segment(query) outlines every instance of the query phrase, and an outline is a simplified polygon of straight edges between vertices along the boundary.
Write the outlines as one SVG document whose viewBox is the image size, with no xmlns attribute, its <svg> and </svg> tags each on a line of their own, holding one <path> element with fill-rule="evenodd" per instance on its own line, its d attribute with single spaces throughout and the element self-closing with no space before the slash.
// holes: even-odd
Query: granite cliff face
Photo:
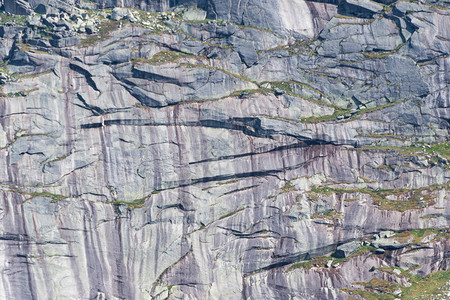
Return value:
<svg viewBox="0 0 450 300">
<path fill-rule="evenodd" d="M 390 1 L 348 0 L 333 2 L 256 0 L 142 1 L 110 1 L 4 0 L 0 23 L 0 165 L 0 299 L 350 299 L 444 299 L 449 296 L 449 216 L 450 26 L 448 1 Z"/>
</svg>

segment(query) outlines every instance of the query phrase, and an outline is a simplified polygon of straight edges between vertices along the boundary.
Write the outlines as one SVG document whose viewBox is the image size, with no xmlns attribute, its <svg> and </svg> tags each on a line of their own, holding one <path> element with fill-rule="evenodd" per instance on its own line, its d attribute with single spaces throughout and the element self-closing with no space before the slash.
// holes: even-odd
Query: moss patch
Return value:
<svg viewBox="0 0 450 300">
<path fill-rule="evenodd" d="M 404 211 L 412 209 L 417 209 L 430 206 L 435 204 L 436 195 L 434 192 L 443 188 L 447 188 L 449 184 L 448 183 L 444 185 L 436 185 L 415 189 L 371 189 L 367 188 L 353 189 L 346 189 L 314 186 L 311 191 L 311 193 L 328 195 L 337 194 L 357 194 L 357 193 L 370 195 L 374 204 L 378 206 L 379 209 L 383 210 Z M 399 200 L 393 200 L 388 198 L 396 198 Z"/>
<path fill-rule="evenodd" d="M 343 291 L 353 295 L 358 295 L 364 299 L 371 300 L 392 300 L 396 298 L 395 296 L 391 295 L 375 293 L 375 292 L 366 291 L 359 289 L 354 290 L 346 288 L 340 290 Z"/>
<path fill-rule="evenodd" d="M 322 97 L 326 99 L 326 95 L 322 92 L 314 88 L 307 84 L 301 82 L 291 81 L 265 81 L 258 84 L 261 86 L 268 83 L 273 87 L 285 91 L 288 95 L 304 99 L 311 102 L 324 106 L 330 107 L 338 110 L 341 108 L 335 105 L 327 103 L 320 100 L 305 96 L 294 92 L 295 86 L 300 86 L 307 89 L 316 94 L 317 94 L 318 98 Z"/>
<path fill-rule="evenodd" d="M 333 265 L 337 263 L 341 264 L 350 260 L 355 257 L 357 257 L 369 253 L 375 253 L 375 248 L 371 246 L 361 246 L 360 248 L 349 256 L 345 258 L 336 258 L 329 256 L 318 256 L 310 260 L 299 262 L 292 265 L 287 271 L 288 272 L 299 268 L 310 269 L 315 266 L 316 267 L 325 267 L 327 262 L 330 260 L 333 260 Z"/>
<path fill-rule="evenodd" d="M 127 22 L 123 20 L 121 21 L 108 20 L 103 21 L 98 27 L 98 32 L 82 40 L 81 39 L 80 45 L 83 47 L 87 47 L 93 45 L 102 41 L 106 40 L 114 30 L 118 29 L 122 23 Z"/>
<path fill-rule="evenodd" d="M 282 190 L 281 194 L 293 191 L 296 191 L 296 189 L 294 185 L 293 185 L 291 181 L 289 181 L 282 187 L 281 188 L 281 192 Z"/>
<path fill-rule="evenodd" d="M 51 201 L 60 201 L 68 198 L 68 197 L 63 195 L 52 193 L 45 191 L 40 191 L 42 192 L 37 192 L 25 193 L 31 196 L 32 197 L 27 200 L 30 200 L 36 197 L 40 197 L 49 198 L 53 200 Z"/>
<path fill-rule="evenodd" d="M 405 43 L 400 43 L 395 49 L 391 51 L 378 51 L 366 52 L 362 52 L 362 54 L 368 58 L 373 59 L 379 59 L 384 58 L 388 56 L 396 53 L 399 49 L 405 45 Z"/>
<path fill-rule="evenodd" d="M 220 217 L 219 220 L 221 220 L 232 216 L 244 210 L 246 208 L 241 208 L 237 210 L 226 214 Z"/>
<path fill-rule="evenodd" d="M 434 235 L 433 241 L 441 238 L 448 239 L 450 238 L 450 228 L 444 228 L 440 229 L 434 228 L 425 228 L 423 229 L 422 229 L 407 231 L 400 232 L 395 235 L 396 240 L 403 242 L 410 241 L 417 244 L 420 244 L 423 239 L 424 238 L 430 235 Z"/>
<path fill-rule="evenodd" d="M 339 212 L 335 209 L 334 209 L 321 213 L 315 213 L 310 217 L 313 219 L 318 218 L 322 218 L 334 221 L 342 218 L 342 213 Z"/>
<path fill-rule="evenodd" d="M 148 59 L 138 58 L 132 60 L 134 64 L 146 63 L 154 65 L 159 65 L 168 63 L 172 63 L 179 62 L 180 59 L 185 58 L 195 58 L 195 56 L 180 52 L 174 51 L 163 51 L 156 53 L 152 58 Z"/>
<path fill-rule="evenodd" d="M 288 272 L 297 269 L 301 268 L 306 269 L 310 269 L 315 266 L 319 267 L 323 267 L 326 265 L 327 261 L 332 259 L 331 257 L 325 256 L 319 256 L 307 261 L 303 261 L 298 263 L 293 264 L 287 271 Z"/>
<path fill-rule="evenodd" d="M 144 207 L 146 201 L 149 197 L 148 196 L 146 197 L 134 200 L 129 202 L 121 200 L 114 201 L 108 202 L 116 205 L 125 205 L 131 210 Z"/>
<path fill-rule="evenodd" d="M 403 288 L 403 299 L 409 300 L 416 299 L 446 299 L 446 295 L 450 290 L 450 269 L 445 271 L 440 271 L 430 274 L 423 278 L 417 277 L 412 277 L 412 285 L 409 287 Z"/>
<path fill-rule="evenodd" d="M 338 120 L 336 119 L 340 116 L 342 116 L 350 112 L 350 110 L 349 109 L 345 109 L 339 108 L 340 109 L 336 109 L 333 114 L 329 115 L 317 116 L 313 116 L 305 118 L 301 118 L 303 119 L 301 121 L 305 123 L 315 123 L 333 120 Z"/>
<path fill-rule="evenodd" d="M 8 23 L 12 23 L 16 24 L 25 25 L 26 23 L 26 16 L 18 15 L 9 15 L 2 13 L 4 14 L 0 14 L 0 25 L 2 25 Z"/>
<path fill-rule="evenodd" d="M 448 160 L 450 160 L 450 142 L 441 142 L 443 143 L 430 144 L 422 143 L 418 143 L 412 146 L 397 147 L 395 146 L 374 146 L 361 148 L 360 150 L 364 151 L 381 150 L 395 150 L 400 154 L 406 156 L 414 156 L 426 154 L 433 155 L 439 155 Z"/>
</svg>

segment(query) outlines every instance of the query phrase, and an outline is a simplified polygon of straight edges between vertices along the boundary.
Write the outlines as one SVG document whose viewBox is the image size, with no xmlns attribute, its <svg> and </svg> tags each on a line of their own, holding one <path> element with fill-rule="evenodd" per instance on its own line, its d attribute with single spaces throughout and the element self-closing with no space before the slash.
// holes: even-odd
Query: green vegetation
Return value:
<svg viewBox="0 0 450 300">
<path fill-rule="evenodd" d="M 257 94 L 263 94 L 273 92 L 269 89 L 259 88 L 260 89 L 256 89 L 238 90 L 233 92 L 230 96 L 237 97 L 241 97 L 246 95 Z M 227 97 L 229 97 L 228 95 Z"/>
<path fill-rule="evenodd" d="M 422 154 L 427 154 L 434 155 L 438 154 L 444 158 L 450 161 L 450 142 L 444 142 L 440 143 L 432 144 L 418 143 L 412 146 L 397 147 L 393 146 L 374 146 L 362 148 L 360 149 L 364 151 L 367 150 L 396 150 L 400 154 L 406 156 L 414 156 Z"/>
<path fill-rule="evenodd" d="M 444 143 L 433 144 L 429 145 L 429 148 L 425 147 L 426 148 L 421 148 L 427 153 L 432 154 L 437 153 L 448 160 L 450 160 L 450 142 L 442 142 Z"/>
<path fill-rule="evenodd" d="M 320 187 L 314 186 L 311 191 L 311 193 L 327 195 L 336 194 L 351 194 L 360 193 L 370 195 L 375 205 L 377 205 L 380 210 L 391 210 L 404 212 L 405 210 L 416 209 L 433 205 L 435 201 L 436 196 L 434 192 L 440 189 L 448 187 L 449 183 L 443 185 L 436 185 L 415 189 L 372 189 L 368 188 L 348 189 L 325 187 Z M 399 200 L 392 200 L 387 198 L 391 195 Z"/>
<path fill-rule="evenodd" d="M 357 282 L 354 284 L 358 284 L 364 286 L 367 290 L 372 290 L 383 293 L 388 293 L 390 294 L 396 290 L 399 286 L 399 285 L 389 281 L 380 279 L 375 277 L 376 278 L 372 278 L 369 282 Z"/>
<path fill-rule="evenodd" d="M 422 136 L 412 135 L 399 135 L 383 133 L 375 133 L 368 131 L 370 132 L 365 133 L 358 129 L 355 131 L 357 131 L 359 136 L 368 137 L 379 139 L 387 139 L 391 140 L 402 141 L 402 142 L 407 141 L 413 138 L 418 138 L 416 139 L 422 138 Z"/>
<path fill-rule="evenodd" d="M 49 198 L 54 202 L 63 200 L 68 198 L 70 198 L 64 195 L 53 193 L 46 191 L 32 191 L 32 192 L 21 190 L 16 187 L 15 187 L 10 190 L 10 192 L 31 196 L 24 201 L 28 201 L 34 199 L 32 198 L 40 197 Z"/>
<path fill-rule="evenodd" d="M 0 150 L 5 149 L 6 149 L 12 145 L 20 138 L 24 138 L 29 137 L 36 136 L 51 137 L 47 134 L 39 133 L 26 133 L 26 130 L 20 130 L 16 132 L 15 132 L 13 136 L 13 139 L 4 146 L 5 147 L 0 148 Z"/>
<path fill-rule="evenodd" d="M 368 58 L 373 59 L 377 59 L 384 58 L 388 56 L 396 53 L 399 49 L 405 45 L 405 43 L 400 43 L 395 49 L 391 51 L 378 52 L 371 51 L 373 52 L 362 52 L 362 54 Z"/>
<path fill-rule="evenodd" d="M 128 22 L 124 20 L 120 21 L 109 20 L 105 20 L 99 25 L 98 30 L 98 32 L 82 40 L 81 39 L 80 45 L 83 47 L 87 47 L 95 44 L 102 41 L 106 40 L 114 30 L 120 28 L 121 24 L 126 22 Z"/>
<path fill-rule="evenodd" d="M 13 98 L 17 97 L 26 96 L 20 92 L 8 92 L 7 94 L 3 94 L 2 96 L 4 95 L 4 97 Z"/>
<path fill-rule="evenodd" d="M 217 182 L 216 185 L 212 185 L 201 189 L 203 190 L 201 191 L 206 191 L 220 186 L 225 185 L 236 183 L 240 181 L 240 179 L 232 179 L 227 181 L 221 182 Z"/>
<path fill-rule="evenodd" d="M 8 23 L 12 23 L 25 25 L 26 23 L 26 16 L 18 15 L 9 15 L 2 13 L 4 14 L 0 14 L 0 25 L 2 25 Z"/>
<path fill-rule="evenodd" d="M 43 192 L 38 192 L 26 193 L 28 194 L 32 197 L 26 200 L 28 200 L 32 199 L 36 197 L 43 197 L 52 199 L 52 201 L 59 201 L 65 199 L 69 197 L 63 195 L 51 193 L 50 192 L 42 191 Z"/>
<path fill-rule="evenodd" d="M 310 260 L 299 262 L 292 265 L 287 271 L 288 272 L 297 269 L 301 268 L 309 270 L 310 269 L 315 266 L 322 267 L 324 267 L 326 265 L 327 261 L 332 259 L 331 257 L 325 256 L 317 256 Z"/>
<path fill-rule="evenodd" d="M 218 182 L 217 185 L 225 185 L 239 182 L 241 180 L 237 179 L 233 179 L 223 182 Z"/>
<path fill-rule="evenodd" d="M 375 248 L 371 246 L 361 246 L 357 251 L 353 253 L 349 256 L 345 258 L 336 258 L 329 256 L 318 256 L 306 261 L 299 262 L 292 265 L 287 271 L 288 272 L 299 268 L 310 269 L 315 266 L 318 267 L 325 267 L 327 262 L 330 260 L 333 260 L 333 265 L 337 263 L 341 264 L 350 260 L 353 258 L 369 253 L 375 253 Z"/>
<path fill-rule="evenodd" d="M 148 59 L 139 58 L 133 59 L 133 63 L 136 64 L 146 63 L 154 65 L 159 65 L 169 63 L 174 63 L 178 62 L 183 58 L 195 58 L 196 56 L 188 54 L 182 52 L 172 51 L 163 51 L 156 53 L 152 58 Z"/>
<path fill-rule="evenodd" d="M 128 202 L 127 201 L 119 200 L 108 202 L 117 205 L 124 205 L 128 206 L 128 208 L 132 210 L 135 209 L 144 207 L 145 205 L 146 200 L 150 198 L 149 197 L 150 196 L 145 197 Z"/>
<path fill-rule="evenodd" d="M 320 213 L 315 213 L 310 217 L 313 219 L 317 218 L 321 218 L 328 219 L 332 221 L 343 218 L 342 217 L 342 213 L 339 212 L 335 209 L 333 209 L 328 211 Z"/>
<path fill-rule="evenodd" d="M 29 90 L 25 90 L 14 92 L 9 92 L 6 94 L 0 90 L 0 97 L 16 98 L 17 97 L 24 97 L 31 93 L 39 90 L 38 88 L 34 88 Z"/>
<path fill-rule="evenodd" d="M 312 39 L 306 40 L 296 40 L 295 43 L 288 45 L 282 45 L 274 47 L 273 48 L 262 51 L 263 52 L 283 51 L 287 51 L 289 52 L 289 56 L 293 56 L 303 54 L 317 55 L 317 54 L 316 50 L 311 48 L 311 46 L 317 39 L 317 37 Z"/>
<path fill-rule="evenodd" d="M 348 115 L 351 110 L 349 109 L 340 107 L 334 104 L 332 104 L 319 100 L 319 98 L 327 99 L 326 95 L 322 92 L 314 88 L 307 84 L 299 82 L 291 81 L 280 81 L 276 82 L 262 82 L 259 85 L 261 86 L 268 83 L 273 87 L 282 90 L 287 94 L 291 96 L 298 97 L 317 104 L 328 107 L 333 108 L 334 110 L 333 114 L 329 115 L 316 116 L 306 117 L 301 118 L 300 122 L 307 123 L 314 123 L 332 120 L 336 119 L 340 116 Z M 294 92 L 294 87 L 299 86 L 309 89 L 313 93 L 317 95 L 318 99 L 309 97 Z M 364 113 L 369 111 L 363 111 Z"/>
<path fill-rule="evenodd" d="M 365 290 L 361 289 L 342 289 L 342 291 L 352 294 L 357 295 L 369 300 L 388 299 L 393 299 L 397 298 L 392 294 L 396 289 L 401 289 L 402 293 L 401 299 L 413 300 L 420 299 L 426 300 L 429 299 L 444 299 L 450 290 L 450 270 L 443 271 L 439 271 L 429 274 L 423 278 L 419 275 L 413 275 L 410 273 L 414 268 L 407 270 L 403 270 L 399 268 L 394 269 L 400 270 L 401 274 L 398 275 L 393 272 L 393 268 L 387 267 L 377 269 L 393 275 L 407 278 L 411 284 L 409 288 L 390 281 L 380 279 L 375 277 L 368 282 L 355 282 L 354 284 L 362 285 Z"/>
<path fill-rule="evenodd" d="M 357 20 L 358 18 L 353 16 L 341 15 L 342 14 L 337 14 L 333 17 L 343 19 L 351 19 L 355 20 L 355 19 Z"/>
<path fill-rule="evenodd" d="M 409 98 L 394 102 L 387 103 L 385 104 L 370 108 L 365 108 L 355 112 L 350 115 L 351 110 L 349 109 L 340 107 L 333 104 L 327 104 L 318 100 L 313 99 L 302 96 L 296 94 L 295 96 L 301 97 L 303 98 L 317 103 L 326 105 L 335 109 L 332 115 L 313 116 L 305 118 L 302 118 L 301 122 L 308 123 L 315 123 L 333 120 L 337 120 L 339 116 L 345 116 L 345 122 L 351 121 L 357 119 L 359 115 L 370 113 L 394 106 L 400 103 L 406 102 L 406 101 L 410 100 Z"/>
<path fill-rule="evenodd" d="M 47 161 L 42 162 L 42 164 L 47 164 L 55 162 L 64 160 L 65 159 L 71 155 L 73 153 L 68 153 L 68 154 L 61 156 L 55 158 Z"/>
<path fill-rule="evenodd" d="M 386 108 L 391 107 L 396 105 L 407 101 L 411 99 L 408 98 L 407 99 L 399 100 L 400 101 L 391 102 L 381 105 L 371 108 L 365 108 L 358 111 L 355 115 L 359 115 L 373 112 L 381 110 Z"/>
<path fill-rule="evenodd" d="M 259 85 L 254 81 L 250 80 L 250 79 L 243 76 L 239 74 L 237 74 L 227 71 L 227 70 L 203 64 L 197 64 L 185 63 L 181 63 L 180 65 L 181 67 L 192 68 L 205 68 L 210 70 L 222 72 L 228 75 L 242 80 L 245 81 L 253 83 L 256 85 Z"/>
<path fill-rule="evenodd" d="M 22 51 L 36 53 L 48 55 L 54 55 L 49 53 L 44 51 L 38 50 L 34 48 L 30 45 L 29 44 L 17 43 L 17 45 L 20 49 Z M 21 75 L 21 78 L 26 77 L 35 77 L 40 75 L 52 73 L 52 71 L 46 71 L 41 73 L 29 75 Z"/>
<path fill-rule="evenodd" d="M 365 108 L 358 111 L 349 116 L 351 110 L 349 109 L 339 107 L 335 106 L 335 112 L 331 115 L 318 116 L 314 116 L 306 118 L 302 118 L 302 122 L 309 123 L 314 123 L 332 120 L 336 120 L 340 116 L 346 116 L 345 120 L 346 122 L 351 121 L 357 119 L 359 115 L 370 113 L 390 107 L 391 107 L 410 99 L 404 99 L 404 100 L 393 102 L 388 103 L 378 106 L 371 108 Z"/>
<path fill-rule="evenodd" d="M 282 191 L 281 194 L 293 191 L 297 191 L 296 190 L 295 186 L 290 182 L 292 181 L 289 181 L 282 187 L 281 188 Z"/>
<path fill-rule="evenodd" d="M 236 214 L 244 210 L 246 208 L 244 207 L 242 208 L 241 208 L 237 210 L 226 214 L 220 217 L 219 220 L 221 220 L 227 218 Z"/>
<path fill-rule="evenodd" d="M 333 120 L 335 120 L 340 116 L 344 115 L 350 112 L 350 109 L 346 109 L 338 108 L 340 109 L 335 109 L 334 113 L 330 115 L 316 116 L 315 116 L 304 118 L 303 117 L 301 121 L 305 123 L 315 123 Z"/>
<path fill-rule="evenodd" d="M 433 240 L 439 239 L 440 238 L 449 239 L 450 237 L 450 228 L 439 229 L 435 228 L 426 228 L 422 229 L 409 231 L 404 231 L 396 234 L 395 237 L 399 242 L 405 242 L 410 241 L 413 243 L 420 244 L 423 239 L 424 238 L 430 235 L 434 235 Z"/>
<path fill-rule="evenodd" d="M 12 75 L 15 77 L 20 79 L 27 78 L 35 78 L 44 75 L 51 74 L 54 72 L 50 70 L 48 71 L 47 71 L 39 73 L 27 75 L 17 74 L 19 75 Z M 30 92 L 39 90 L 39 88 L 34 88 L 34 89 L 23 91 L 28 93 Z M 41 53 L 48 54 L 47 52 L 43 52 Z"/>
<path fill-rule="evenodd" d="M 435 297 L 442 296 L 440 297 L 446 297 L 447 292 L 450 291 L 450 269 L 445 271 L 440 271 L 430 274 L 423 278 L 419 276 L 411 276 L 412 285 L 409 287 L 403 288 L 403 299 L 409 300 L 418 299 L 433 299 L 433 295 Z M 438 298 L 443 299 L 445 298 Z"/>
<path fill-rule="evenodd" d="M 304 99 L 317 104 L 337 109 L 341 109 L 338 106 L 324 102 L 320 100 L 302 95 L 294 92 L 295 86 L 300 86 L 308 89 L 317 95 L 319 99 L 321 97 L 326 99 L 327 98 L 324 93 L 314 88 L 307 84 L 299 82 L 293 81 L 265 81 L 258 84 L 261 86 L 268 83 L 274 88 L 277 88 L 286 92 L 286 94 Z"/>
<path fill-rule="evenodd" d="M 419 218 L 424 219 L 434 219 L 440 217 L 441 217 L 444 215 L 441 213 L 437 214 L 434 214 L 422 216 Z"/>
<path fill-rule="evenodd" d="M 396 298 L 395 296 L 387 294 L 381 294 L 373 292 L 361 290 L 362 289 L 354 289 L 356 290 L 346 288 L 344 289 L 340 289 L 343 291 L 349 293 L 349 294 L 358 295 L 364 299 L 371 300 L 392 300 Z"/>
</svg>

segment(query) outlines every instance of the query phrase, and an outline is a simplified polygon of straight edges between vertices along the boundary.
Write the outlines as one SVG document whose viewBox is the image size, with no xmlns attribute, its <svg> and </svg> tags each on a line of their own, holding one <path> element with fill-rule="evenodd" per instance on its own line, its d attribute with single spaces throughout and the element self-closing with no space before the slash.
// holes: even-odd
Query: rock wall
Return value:
<svg viewBox="0 0 450 300">
<path fill-rule="evenodd" d="M 100 2 L 99 7 L 119 6 L 112 10 L 86 9 L 90 4 L 75 3 L 79 8 L 46 1 L 29 3 L 28 16 L 0 14 L 0 165 L 0 299 L 346 299 L 418 297 L 444 299 L 449 292 L 449 128 L 450 114 L 448 45 L 450 40 L 449 10 L 446 2 L 377 2 L 358 0 L 327 3 L 296 1 L 210 1 L 197 2 Z M 151 11 L 129 10 L 121 6 L 136 7 Z M 169 12 L 154 12 L 179 5 Z"/>
</svg>

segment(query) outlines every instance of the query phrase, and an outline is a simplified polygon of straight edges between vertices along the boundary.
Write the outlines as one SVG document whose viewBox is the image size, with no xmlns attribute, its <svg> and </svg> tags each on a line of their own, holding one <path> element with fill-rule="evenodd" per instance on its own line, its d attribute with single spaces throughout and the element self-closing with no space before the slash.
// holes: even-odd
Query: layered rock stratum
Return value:
<svg viewBox="0 0 450 300">
<path fill-rule="evenodd" d="M 3 0 L 0 18 L 0 299 L 448 299 L 450 292 L 449 253 L 450 101 L 450 14 L 448 1 L 422 1 L 354 0 L 328 1 L 280 0 L 115 1 Z"/>
</svg>

